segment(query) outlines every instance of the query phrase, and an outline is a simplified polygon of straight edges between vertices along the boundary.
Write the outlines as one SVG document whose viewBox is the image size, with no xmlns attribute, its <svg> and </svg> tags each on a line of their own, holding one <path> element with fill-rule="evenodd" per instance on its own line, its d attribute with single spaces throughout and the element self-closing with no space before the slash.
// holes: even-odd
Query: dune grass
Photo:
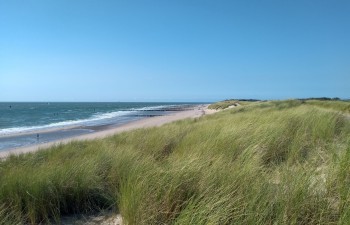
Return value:
<svg viewBox="0 0 350 225">
<path fill-rule="evenodd" d="M 306 103 L 308 104 L 317 106 L 330 109 L 337 110 L 346 113 L 350 113 L 350 101 L 340 101 L 342 100 L 334 101 L 327 101 L 311 100 L 307 100 Z"/>
<path fill-rule="evenodd" d="M 170 224 L 178 225 L 193 224 L 350 224 L 350 120 L 339 111 L 336 105 L 333 110 L 326 110 L 321 107 L 295 100 L 288 101 L 258 102 L 195 119 L 189 119 L 168 124 L 158 128 L 141 129 L 120 134 L 99 140 L 74 142 L 35 153 L 11 157 L 0 163 L 0 224 L 18 224 L 59 223 L 61 216 L 66 214 L 91 213 L 100 209 L 112 209 L 122 214 L 124 222 L 129 225 Z"/>
<path fill-rule="evenodd" d="M 229 99 L 231 100 L 226 100 L 214 103 L 208 106 L 210 107 L 207 108 L 211 109 L 220 110 L 229 108 L 231 106 L 237 106 L 241 105 L 245 106 L 259 101 L 261 100 L 249 99 L 239 99 L 241 100 Z"/>
<path fill-rule="evenodd" d="M 222 101 L 214 103 L 208 106 L 210 107 L 207 108 L 211 109 L 215 109 L 217 110 L 221 109 L 225 109 L 231 106 L 235 106 L 239 104 L 239 101 L 235 100 L 224 100 L 226 101 Z"/>
</svg>

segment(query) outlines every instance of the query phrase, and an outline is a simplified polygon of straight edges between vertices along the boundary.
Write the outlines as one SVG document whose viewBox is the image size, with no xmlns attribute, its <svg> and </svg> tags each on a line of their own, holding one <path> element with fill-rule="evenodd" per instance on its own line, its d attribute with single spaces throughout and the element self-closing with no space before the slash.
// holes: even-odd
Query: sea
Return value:
<svg viewBox="0 0 350 225">
<path fill-rule="evenodd" d="M 68 102 L 0 102 L 0 151 L 49 142 L 99 131 L 111 127 L 115 127 L 133 121 L 149 117 L 164 116 L 170 113 L 178 111 L 189 110 L 200 103 L 172 103 L 128 102 Z"/>
</svg>

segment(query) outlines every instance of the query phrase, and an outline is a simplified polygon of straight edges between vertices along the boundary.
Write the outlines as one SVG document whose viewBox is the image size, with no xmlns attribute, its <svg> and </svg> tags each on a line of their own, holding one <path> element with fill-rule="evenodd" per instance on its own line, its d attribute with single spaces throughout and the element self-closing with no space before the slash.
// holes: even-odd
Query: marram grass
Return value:
<svg viewBox="0 0 350 225">
<path fill-rule="evenodd" d="M 229 107 L 230 106 L 235 106 L 240 103 L 238 102 L 240 101 L 233 100 L 227 100 L 219 102 L 209 105 L 209 109 L 217 109 L 215 110 L 221 109 L 225 109 Z"/>
<path fill-rule="evenodd" d="M 219 225 L 232 224 L 350 224 L 350 123 L 348 116 L 337 110 L 338 106 L 331 110 L 312 103 L 290 100 L 288 101 L 260 102 L 238 107 L 199 118 L 180 121 L 157 128 L 141 129 L 99 140 L 74 142 L 35 153 L 11 157 L 0 163 L 0 224 L 20 224 L 59 223 L 61 215 L 81 213 L 92 213 L 101 209 L 111 209 L 121 213 L 125 224 L 133 225 L 166 224 L 182 225 L 187 224 L 215 224 Z"/>
</svg>

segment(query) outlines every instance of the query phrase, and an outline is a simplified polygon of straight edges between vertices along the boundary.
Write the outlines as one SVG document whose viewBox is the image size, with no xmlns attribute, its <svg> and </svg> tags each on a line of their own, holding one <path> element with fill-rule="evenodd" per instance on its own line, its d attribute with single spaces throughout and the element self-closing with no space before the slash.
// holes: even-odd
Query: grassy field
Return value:
<svg viewBox="0 0 350 225">
<path fill-rule="evenodd" d="M 311 100 L 307 100 L 306 103 L 309 104 L 325 108 L 341 111 L 341 112 L 350 113 L 350 102 L 348 101 L 323 101 Z"/>
<path fill-rule="evenodd" d="M 239 101 L 235 100 L 226 100 L 224 101 L 223 101 L 211 104 L 208 108 L 210 109 L 214 109 L 218 110 L 221 109 L 225 109 L 229 107 L 230 106 L 235 106 L 239 104 Z"/>
<path fill-rule="evenodd" d="M 133 225 L 170 224 L 176 225 L 193 224 L 227 225 L 232 224 L 350 224 L 350 119 L 338 105 L 339 101 L 319 102 L 289 100 L 285 101 L 259 102 L 252 103 L 199 118 L 180 121 L 157 128 L 142 129 L 124 133 L 100 140 L 75 142 L 35 153 L 11 157 L 0 163 L 0 224 L 44 223 L 59 222 L 62 215 L 78 213 L 92 213 L 102 209 L 111 209 L 122 214 L 125 224 Z"/>
<path fill-rule="evenodd" d="M 208 106 L 210 107 L 207 108 L 211 109 L 220 110 L 229 108 L 231 106 L 235 106 L 242 105 L 244 106 L 249 105 L 249 104 L 258 102 L 260 100 L 237 100 L 231 99 L 233 100 L 226 100 L 214 103 Z"/>
</svg>

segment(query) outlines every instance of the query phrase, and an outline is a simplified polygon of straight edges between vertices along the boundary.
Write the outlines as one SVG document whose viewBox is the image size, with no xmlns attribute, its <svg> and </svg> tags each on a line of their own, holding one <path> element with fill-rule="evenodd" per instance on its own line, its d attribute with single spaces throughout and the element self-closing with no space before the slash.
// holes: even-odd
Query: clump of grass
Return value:
<svg viewBox="0 0 350 225">
<path fill-rule="evenodd" d="M 29 222 L 33 224 L 39 221 L 49 221 L 51 217 L 58 222 L 61 214 L 81 213 L 86 213 L 100 207 L 102 208 L 107 207 L 112 203 L 108 192 L 104 189 L 104 185 L 106 173 L 105 169 L 107 161 L 103 151 L 99 151 L 99 147 L 90 142 L 88 147 L 85 142 L 80 142 L 57 147 L 50 150 L 25 156 L 20 156 L 21 160 L 14 158 L 8 160 L 3 163 L 0 181 L 0 198 L 5 205 L 12 208 L 12 211 L 19 213 Z M 87 152 L 94 148 L 97 154 L 93 156 Z M 85 152 L 80 156 L 76 153 L 83 148 Z M 12 160 L 19 164 L 9 164 Z"/>
<path fill-rule="evenodd" d="M 348 118 L 337 111 L 338 107 L 328 110 L 296 100 L 250 103 L 249 104 L 196 119 L 183 120 L 156 128 L 142 129 L 124 133 L 100 140 L 75 142 L 35 153 L 11 157 L 0 163 L 0 223 L 25 223 L 36 224 L 42 222 L 59 221 L 62 214 L 89 213 L 100 209 L 113 208 L 121 213 L 126 224 L 132 225 L 153 224 L 294 224 L 346 224 L 350 219 L 349 175 L 350 155 L 350 122 Z"/>
</svg>

